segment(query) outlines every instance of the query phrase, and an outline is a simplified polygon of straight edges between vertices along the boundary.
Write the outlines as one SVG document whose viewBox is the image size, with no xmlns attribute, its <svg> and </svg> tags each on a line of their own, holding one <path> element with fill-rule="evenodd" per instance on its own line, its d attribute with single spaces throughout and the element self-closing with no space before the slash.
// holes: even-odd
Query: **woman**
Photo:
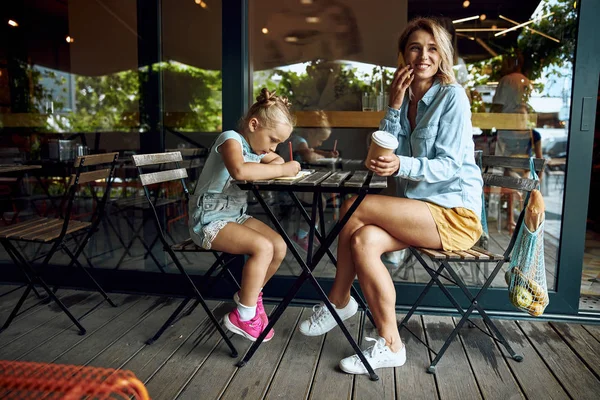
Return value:
<svg viewBox="0 0 600 400">
<path fill-rule="evenodd" d="M 343 229 L 339 238 L 336 277 L 329 296 L 342 320 L 349 318 L 357 312 L 357 303 L 350 295 L 350 288 L 356 276 L 372 313 L 380 336 L 365 354 L 373 368 L 402 366 L 406 359 L 406 351 L 400 337 L 396 321 L 395 304 L 396 294 L 393 282 L 380 258 L 382 253 L 399 250 L 412 246 L 449 250 L 464 250 L 470 248 L 481 236 L 481 205 L 482 183 L 481 172 L 475 163 L 469 105 L 464 89 L 456 83 L 452 69 L 452 45 L 446 31 L 431 19 L 421 18 L 410 22 L 399 40 L 399 53 L 403 53 L 405 66 L 397 68 L 390 90 L 390 104 L 379 128 L 396 135 L 400 144 L 395 155 L 365 161 L 366 166 L 378 175 L 399 177 L 402 198 L 374 195 L 367 196 Z M 317 306 L 313 315 L 299 326 L 304 335 L 315 336 L 322 335 L 336 326 L 335 320 L 326 307 Z M 347 373 L 368 373 L 355 354 L 340 361 L 340 368 Z M 352 199 L 343 204 L 342 212 L 349 209 Z"/>
</svg>

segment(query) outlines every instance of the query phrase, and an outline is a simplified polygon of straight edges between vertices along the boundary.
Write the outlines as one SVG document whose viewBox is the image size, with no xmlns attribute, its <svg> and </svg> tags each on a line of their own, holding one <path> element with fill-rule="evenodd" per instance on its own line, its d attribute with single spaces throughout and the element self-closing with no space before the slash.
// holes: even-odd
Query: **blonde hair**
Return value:
<svg viewBox="0 0 600 400">
<path fill-rule="evenodd" d="M 454 52 L 450 35 L 441 25 L 434 20 L 429 18 L 417 18 L 410 21 L 400 37 L 398 44 L 398 50 L 400 54 L 404 55 L 408 41 L 411 35 L 418 30 L 422 30 L 432 35 L 437 46 L 440 57 L 440 61 L 439 68 L 435 76 L 445 85 L 449 84 L 456 83 L 455 75 L 452 68 L 453 64 L 453 58 Z"/>
<path fill-rule="evenodd" d="M 296 128 L 296 134 L 306 139 L 311 134 L 316 134 L 320 138 L 328 138 L 331 134 L 331 126 L 327 114 L 323 110 L 315 111 L 317 124 L 313 126 L 301 128 Z"/>
<path fill-rule="evenodd" d="M 256 118 L 260 124 L 268 128 L 274 128 L 276 124 L 283 123 L 287 124 L 293 128 L 295 124 L 295 119 L 290 110 L 291 104 L 285 96 L 277 96 L 274 91 L 270 92 L 267 88 L 263 88 L 260 93 L 256 98 L 256 102 L 252 105 L 245 116 L 240 122 L 240 130 L 244 131 L 252 118 Z"/>
</svg>

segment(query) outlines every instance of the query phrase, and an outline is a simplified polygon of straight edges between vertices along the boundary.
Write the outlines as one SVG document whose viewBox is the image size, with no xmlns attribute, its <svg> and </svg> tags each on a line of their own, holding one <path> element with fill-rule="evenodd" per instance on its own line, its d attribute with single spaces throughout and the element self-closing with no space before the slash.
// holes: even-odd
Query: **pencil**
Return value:
<svg viewBox="0 0 600 400">
<path fill-rule="evenodd" d="M 337 138 L 334 142 L 333 151 L 331 152 L 335 153 L 337 146 L 338 141 Z"/>
<path fill-rule="evenodd" d="M 292 142 L 290 142 L 292 141 L 288 142 L 289 148 L 290 161 L 293 161 L 293 157 Z"/>
</svg>

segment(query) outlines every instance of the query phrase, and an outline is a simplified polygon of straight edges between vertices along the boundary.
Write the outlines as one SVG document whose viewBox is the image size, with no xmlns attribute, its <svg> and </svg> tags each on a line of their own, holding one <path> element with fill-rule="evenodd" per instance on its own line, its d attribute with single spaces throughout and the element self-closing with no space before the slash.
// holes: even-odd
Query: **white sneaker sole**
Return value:
<svg viewBox="0 0 600 400">
<path fill-rule="evenodd" d="M 250 335 L 246 332 L 233 324 L 229 319 L 228 314 L 223 317 L 223 325 L 232 333 L 240 335 L 253 342 L 254 342 L 258 339 Z M 271 340 L 274 336 L 274 335 L 270 338 L 265 337 L 264 341 L 262 342 L 267 342 Z"/>
<path fill-rule="evenodd" d="M 318 333 L 316 332 L 304 331 L 306 330 L 302 329 L 302 325 L 300 325 L 299 330 L 304 336 L 313 337 L 321 336 L 327 333 L 333 329 L 338 326 L 337 323 L 334 325 L 329 329 L 323 332 Z M 345 317 L 340 316 L 340 318 L 344 321 L 354 316 L 358 311 L 358 306 L 357 309 L 351 314 Z"/>
<path fill-rule="evenodd" d="M 386 368 L 399 367 L 403 366 L 406 362 L 406 354 L 404 351 L 404 354 L 398 362 L 389 361 L 376 366 L 370 365 L 375 370 L 382 368 Z M 344 366 L 340 361 L 339 368 L 344 372 L 350 374 L 362 374 L 369 375 L 368 371 L 363 366 L 364 370 L 353 369 L 344 367 Z"/>
</svg>

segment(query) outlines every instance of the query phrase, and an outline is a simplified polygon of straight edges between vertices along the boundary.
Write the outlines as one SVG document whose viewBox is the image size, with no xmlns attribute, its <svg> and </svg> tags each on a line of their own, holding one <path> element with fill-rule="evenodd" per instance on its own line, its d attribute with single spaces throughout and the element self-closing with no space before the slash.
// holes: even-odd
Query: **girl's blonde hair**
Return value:
<svg viewBox="0 0 600 400">
<path fill-rule="evenodd" d="M 287 124 L 293 128 L 295 124 L 295 119 L 290 110 L 291 104 L 285 96 L 277 96 L 274 91 L 270 92 L 267 88 L 263 88 L 257 97 L 255 102 L 250 108 L 245 116 L 240 122 L 240 128 L 242 131 L 246 129 L 250 120 L 255 117 L 260 124 L 268 128 L 274 128 L 277 124 L 282 123 Z"/>
<path fill-rule="evenodd" d="M 453 49 L 450 34 L 438 23 L 434 20 L 429 18 L 417 18 L 410 21 L 400 37 L 398 44 L 398 50 L 400 54 L 404 55 L 409 38 L 415 31 L 422 30 L 432 35 L 437 46 L 440 57 L 440 62 L 438 71 L 435 76 L 444 84 L 451 84 L 456 82 L 455 76 L 452 68 L 453 64 Z"/>
</svg>

